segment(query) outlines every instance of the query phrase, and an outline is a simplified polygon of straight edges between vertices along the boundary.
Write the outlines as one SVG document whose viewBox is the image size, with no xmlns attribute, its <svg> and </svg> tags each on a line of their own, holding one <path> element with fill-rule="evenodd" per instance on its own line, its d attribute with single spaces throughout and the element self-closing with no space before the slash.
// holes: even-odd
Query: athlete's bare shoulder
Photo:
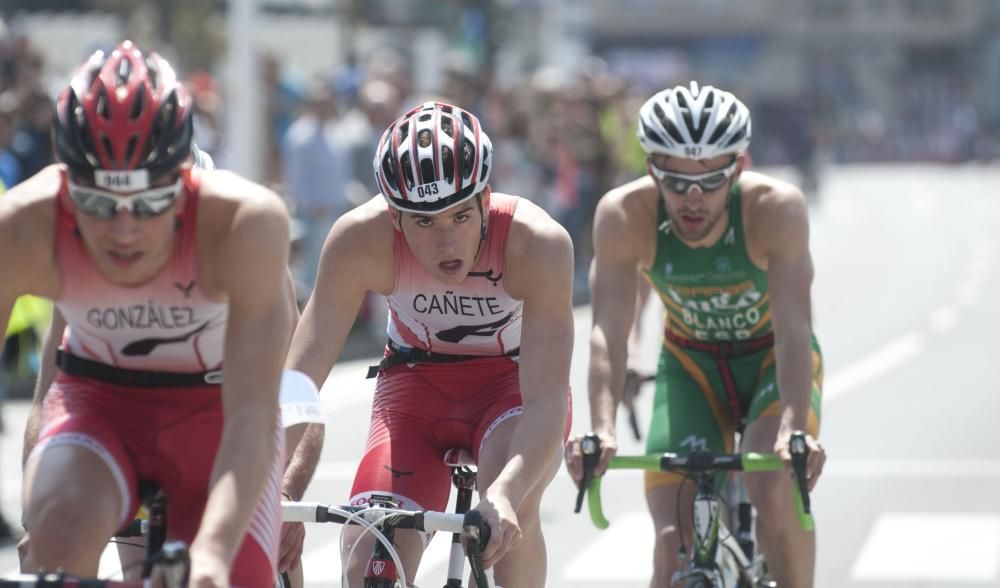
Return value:
<svg viewBox="0 0 1000 588">
<path fill-rule="evenodd" d="M 594 221 L 594 234 L 596 254 L 610 254 L 615 258 L 631 258 L 644 265 L 652 262 L 652 254 L 655 250 L 655 241 L 659 193 L 653 179 L 647 175 L 612 189 L 602 197 L 598 203 Z"/>
<path fill-rule="evenodd" d="M 507 285 L 512 296 L 520 299 L 524 297 L 522 293 L 530 292 L 530 286 L 548 278 L 566 273 L 571 277 L 573 265 L 573 244 L 570 236 L 564 227 L 557 222 L 543 209 L 527 199 L 519 198 L 512 220 L 506 248 Z"/>
<path fill-rule="evenodd" d="M 748 171 L 740 176 L 739 183 L 743 199 L 744 224 L 750 246 L 751 257 L 762 267 L 766 267 L 770 252 L 788 248 L 790 243 L 799 243 L 808 240 L 808 209 L 805 198 L 801 190 L 791 183 L 757 172 Z"/>
<path fill-rule="evenodd" d="M 801 190 L 793 184 L 775 177 L 752 171 L 746 171 L 741 176 L 739 182 L 741 193 L 749 206 L 753 209 L 767 210 L 776 208 L 806 206 L 805 198 Z"/>
<path fill-rule="evenodd" d="M 388 205 L 379 194 L 344 214 L 335 222 L 325 242 L 320 262 L 320 272 L 336 276 L 340 279 L 356 280 L 356 284 L 379 293 L 387 294 L 392 292 L 395 282 L 394 247 L 396 228 Z"/>
<path fill-rule="evenodd" d="M 62 166 L 54 164 L 44 168 L 35 175 L 7 191 L 0 198 L 0 251 L 4 251 L 5 261 L 3 275 L 8 276 L 16 275 L 22 279 L 21 287 L 26 288 L 36 294 L 53 296 L 56 285 L 54 257 L 56 207 L 55 202 L 61 188 L 62 176 Z"/>
<path fill-rule="evenodd" d="M 225 170 L 203 170 L 201 174 L 199 199 L 201 203 L 199 217 L 206 216 L 216 229 L 229 226 L 238 219 L 237 214 L 244 215 L 249 214 L 254 215 L 275 216 L 279 218 L 287 218 L 287 209 L 280 197 L 271 190 L 236 173 Z"/>
<path fill-rule="evenodd" d="M 511 224 L 507 245 L 507 257 L 510 262 L 515 262 L 525 255 L 533 255 L 544 254 L 551 248 L 561 248 L 568 244 L 572 251 L 572 244 L 568 232 L 543 209 L 531 201 L 524 198 L 519 198 Z"/>
<path fill-rule="evenodd" d="M 236 252 L 243 250 L 247 261 L 255 259 L 255 254 L 275 250 L 288 252 L 289 224 L 287 209 L 280 197 L 272 191 L 233 172 L 222 170 L 202 171 L 198 205 L 198 245 L 203 287 L 209 292 L 224 290 L 222 283 L 226 273 L 239 270 L 230 261 Z"/>
</svg>

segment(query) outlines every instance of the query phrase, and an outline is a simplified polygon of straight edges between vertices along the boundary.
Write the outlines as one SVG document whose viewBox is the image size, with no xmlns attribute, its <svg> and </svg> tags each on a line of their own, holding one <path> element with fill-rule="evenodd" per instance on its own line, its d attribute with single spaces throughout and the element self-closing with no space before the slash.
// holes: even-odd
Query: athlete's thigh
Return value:
<svg viewBox="0 0 1000 588">
<path fill-rule="evenodd" d="M 435 425 L 451 412 L 452 406 L 437 394 L 432 383 L 423 378 L 419 371 L 400 366 L 379 377 L 376 389 L 367 444 L 353 483 L 350 500 L 353 505 L 366 505 L 373 499 L 389 499 L 399 507 L 442 511 L 446 508 L 450 489 L 450 471 L 442 462 L 443 449 L 434 438 Z"/>
<path fill-rule="evenodd" d="M 732 448 L 733 428 L 725 412 L 726 408 L 716 390 L 719 384 L 713 363 L 701 355 L 678 349 L 672 351 L 664 348 L 661 352 L 658 370 L 652 415 L 647 437 L 646 453 L 671 452 L 685 454 L 697 450 L 717 452 L 729 452 Z M 647 489 L 662 484 L 677 484 L 683 479 L 680 475 L 654 472 L 648 472 L 645 476 Z"/>
<path fill-rule="evenodd" d="M 47 394 L 42 410 L 41 431 L 38 441 L 26 464 L 23 491 L 27 521 L 30 529 L 33 519 L 41 510 L 57 504 L 70 507 L 79 503 L 79 508 L 71 508 L 76 520 L 111 526 L 108 534 L 127 523 L 136 507 L 136 472 L 113 418 L 114 412 L 105 410 L 109 403 L 108 395 L 88 384 L 61 380 Z M 68 530 L 73 525 L 73 521 L 66 521 Z"/>
<path fill-rule="evenodd" d="M 747 416 L 747 426 L 741 443 L 743 451 L 757 451 L 772 452 L 778 426 L 773 421 L 780 419 L 782 406 L 777 381 L 777 368 L 773 352 L 765 357 L 758 371 L 759 375 L 754 390 Z M 820 429 L 823 373 L 823 360 L 821 351 L 814 337 L 812 343 L 813 373 L 809 409 L 806 427 L 807 432 L 818 439 Z"/>
</svg>

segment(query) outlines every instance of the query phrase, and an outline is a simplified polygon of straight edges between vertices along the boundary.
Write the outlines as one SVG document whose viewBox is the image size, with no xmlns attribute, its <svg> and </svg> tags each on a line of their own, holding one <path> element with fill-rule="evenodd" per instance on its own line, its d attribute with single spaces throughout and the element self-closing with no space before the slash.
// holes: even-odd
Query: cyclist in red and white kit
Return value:
<svg viewBox="0 0 1000 588">
<path fill-rule="evenodd" d="M 93 577 L 107 539 L 131 520 L 138 507 L 138 483 L 149 480 L 163 488 L 168 498 L 168 535 L 191 544 L 190 586 L 272 587 L 277 555 L 282 442 L 277 399 L 282 362 L 290 335 L 292 314 L 286 277 L 288 217 L 281 199 L 267 189 L 231 173 L 191 168 L 192 104 L 168 62 L 154 52 L 145 53 L 127 40 L 109 54 L 97 52 L 78 70 L 60 96 L 53 134 L 58 161 L 14 189 L 0 204 L 0 270 L 7 277 L 0 285 L 0 320 L 4 321 L 16 295 L 30 293 L 51 298 L 68 324 L 57 359 L 59 371 L 39 408 L 30 415 L 25 443 L 33 448 L 26 462 L 24 489 L 25 525 L 31 536 L 28 558 L 36 567 Z"/>
<path fill-rule="evenodd" d="M 384 359 L 370 374 L 378 373 L 368 444 L 353 485 L 351 503 L 364 504 L 379 494 L 406 508 L 446 511 L 451 472 L 442 462 L 442 451 L 456 446 L 469 449 L 478 463 L 482 510 L 494 533 L 484 553 L 484 564 L 494 565 L 497 585 L 524 587 L 544 586 L 546 558 L 539 517 L 541 495 L 557 470 L 568 424 L 569 369 L 573 338 L 572 298 L 573 248 L 567 232 L 532 202 L 491 191 L 492 145 L 476 117 L 458 107 L 429 101 L 408 111 L 387 128 L 373 162 L 381 194 L 339 219 L 326 240 L 315 290 L 296 329 L 287 366 L 305 373 L 321 386 L 338 356 L 367 290 L 386 295 L 389 303 L 388 342 Z M 411 532 L 396 535 L 408 578 L 414 576 L 425 538 Z M 307 433 L 297 450 L 292 469 L 314 469 L 321 437 Z M 351 584 L 359 583 L 372 548 L 370 543 L 357 548 L 347 566 Z M 347 528 L 352 544 L 361 531 Z M 298 498 L 304 489 L 289 489 Z"/>
</svg>

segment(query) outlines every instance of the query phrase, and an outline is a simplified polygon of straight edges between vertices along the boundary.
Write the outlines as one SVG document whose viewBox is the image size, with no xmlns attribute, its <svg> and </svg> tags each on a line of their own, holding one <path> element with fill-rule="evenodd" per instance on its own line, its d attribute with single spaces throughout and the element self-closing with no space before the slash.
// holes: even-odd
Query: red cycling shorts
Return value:
<svg viewBox="0 0 1000 588">
<path fill-rule="evenodd" d="M 365 505 L 373 494 L 387 495 L 401 508 L 445 511 L 451 488 L 451 470 L 443 462 L 443 452 L 453 448 L 469 449 L 477 462 L 484 442 L 499 424 L 521 414 L 522 403 L 519 385 L 519 364 L 509 357 L 493 357 L 449 363 L 420 363 L 412 366 L 400 365 L 382 372 L 377 382 L 366 449 L 356 474 L 351 493 L 351 504 Z M 563 432 L 564 442 L 570 432 L 572 410 L 568 410 Z"/>
<path fill-rule="evenodd" d="M 46 449 L 67 444 L 84 447 L 94 452 L 106 463 L 125 499 L 121 509 L 121 527 L 127 526 L 139 507 L 138 480 L 149 480 L 162 488 L 167 498 L 167 538 L 191 543 L 197 532 L 207 500 L 210 478 L 223 427 L 221 387 L 217 385 L 173 388 L 129 388 L 60 373 L 45 398 L 39 440 L 29 459 L 43 459 Z M 274 582 L 281 519 L 279 494 L 283 460 L 279 458 L 275 462 L 243 542 L 232 565 L 231 584 L 243 588 L 271 588 Z M 283 443 L 283 431 L 277 430 L 273 434 Z M 80 481 L 73 479 L 65 482 L 74 485 Z"/>
</svg>

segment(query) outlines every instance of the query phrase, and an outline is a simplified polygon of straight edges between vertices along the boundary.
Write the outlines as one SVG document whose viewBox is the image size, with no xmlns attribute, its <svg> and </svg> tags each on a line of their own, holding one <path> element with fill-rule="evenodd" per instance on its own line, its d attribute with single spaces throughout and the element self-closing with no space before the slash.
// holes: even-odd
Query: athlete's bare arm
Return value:
<svg viewBox="0 0 1000 588">
<path fill-rule="evenodd" d="M 534 204 L 522 199 L 518 204 L 508 240 L 506 266 L 508 287 L 512 296 L 523 301 L 523 312 L 519 362 L 519 378 L 523 409 L 508 451 L 508 462 L 486 493 L 502 491 L 517 510 L 525 495 L 535 487 L 550 470 L 553 452 L 557 453 L 562 443 L 562 428 L 567 412 L 566 396 L 569 388 L 569 372 L 573 343 L 572 289 L 573 281 L 573 245 L 565 229 Z"/>
<path fill-rule="evenodd" d="M 342 216 L 334 225 L 324 245 L 315 287 L 296 328 L 285 368 L 302 371 L 321 387 L 341 352 L 368 290 L 383 294 L 390 294 L 394 286 L 393 246 L 394 230 L 386 204 L 380 197 L 374 199 Z M 285 477 L 285 491 L 295 498 L 302 496 L 319 459 L 323 436 L 318 427 L 310 426 L 306 435 L 299 443 Z"/>
<path fill-rule="evenodd" d="M 600 200 L 595 215 L 593 235 L 595 252 L 590 274 L 591 299 L 593 319 L 590 341 L 590 358 L 588 383 L 592 428 L 602 439 L 602 454 L 596 472 L 603 472 L 608 459 L 616 452 L 615 432 L 616 411 L 624 385 L 628 354 L 628 341 L 637 301 L 637 271 L 650 263 L 655 245 L 656 197 L 646 184 L 646 177 L 613 190 Z M 570 446 L 567 463 L 571 476 L 578 481 L 583 476 L 578 443 Z"/>
<path fill-rule="evenodd" d="M 39 431 L 38 426 L 41 415 L 42 404 L 56 374 L 57 370 L 55 363 L 56 352 L 61 342 L 66 325 L 66 321 L 57 308 L 53 312 L 51 321 L 42 345 L 39 371 L 34 389 L 32 404 L 25 427 L 22 457 L 22 465 L 26 462 L 37 441 Z"/>
<path fill-rule="evenodd" d="M 778 386 L 782 404 L 781 422 L 775 449 L 788 460 L 788 439 L 793 430 L 807 430 L 813 376 L 811 296 L 810 292 L 814 271 L 809 245 L 808 212 L 804 196 L 793 186 L 754 174 L 748 174 L 751 194 L 749 223 L 753 240 L 761 244 L 768 272 L 768 286 L 775 339 L 775 357 Z M 824 457 L 810 436 L 808 440 L 812 449 L 807 471 L 811 487 L 817 481 Z"/>
<path fill-rule="evenodd" d="M 227 172 L 217 172 L 203 180 L 199 224 L 199 243 L 206 233 L 220 234 L 214 241 L 198 246 L 211 257 L 201 281 L 211 283 L 206 293 L 218 288 L 227 297 L 229 310 L 225 342 L 222 400 L 225 417 L 222 438 L 212 471 L 205 513 L 191 548 L 193 561 L 198 552 L 209 558 L 202 561 L 221 561 L 230 564 L 248 526 L 266 479 L 279 453 L 275 434 L 278 423 L 278 394 L 281 368 L 291 331 L 286 273 L 288 250 L 288 217 L 281 199 L 266 189 Z"/>
</svg>

